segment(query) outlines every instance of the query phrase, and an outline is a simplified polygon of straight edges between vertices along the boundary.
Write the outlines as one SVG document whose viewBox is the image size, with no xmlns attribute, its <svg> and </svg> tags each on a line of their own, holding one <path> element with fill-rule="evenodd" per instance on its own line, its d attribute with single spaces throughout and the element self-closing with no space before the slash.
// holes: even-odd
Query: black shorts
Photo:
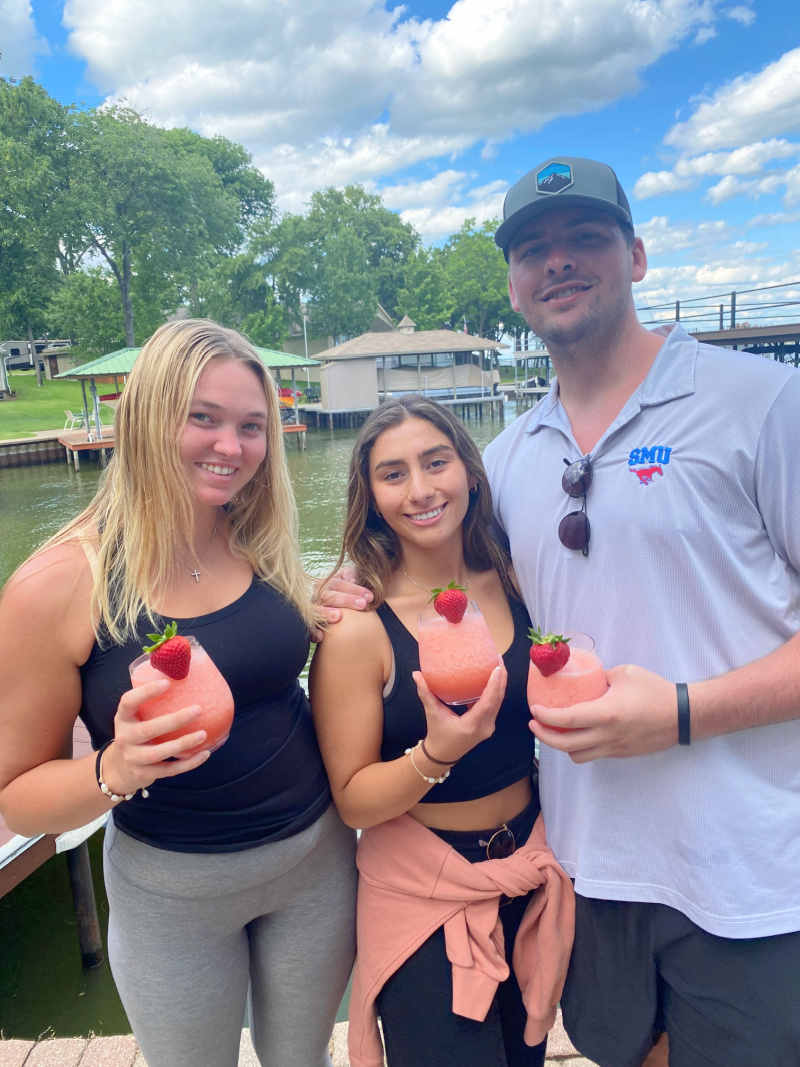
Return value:
<svg viewBox="0 0 800 1067">
<path fill-rule="evenodd" d="M 669 1067 L 800 1067 L 800 933 L 752 939 L 729 939 L 708 934 L 678 911 L 665 905 L 607 901 L 576 896 L 576 937 L 562 1003 L 564 1027 L 576 1048 L 601 1067 L 638 1067 L 661 1031 L 669 1034 Z"/>
</svg>

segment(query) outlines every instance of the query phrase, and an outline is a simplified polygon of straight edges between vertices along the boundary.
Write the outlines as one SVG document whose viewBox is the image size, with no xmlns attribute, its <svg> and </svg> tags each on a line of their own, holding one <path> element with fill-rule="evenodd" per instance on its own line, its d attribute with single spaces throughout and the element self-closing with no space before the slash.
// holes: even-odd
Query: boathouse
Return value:
<svg viewBox="0 0 800 1067">
<path fill-rule="evenodd" d="M 328 418 L 328 425 L 356 423 L 388 397 L 416 392 L 441 401 L 467 405 L 496 399 L 498 381 L 497 352 L 509 346 L 494 340 L 447 329 L 420 331 L 406 315 L 395 328 L 378 332 L 373 330 L 315 354 L 315 358 L 323 364 L 319 369 L 321 401 L 317 408 L 319 416 Z"/>
</svg>

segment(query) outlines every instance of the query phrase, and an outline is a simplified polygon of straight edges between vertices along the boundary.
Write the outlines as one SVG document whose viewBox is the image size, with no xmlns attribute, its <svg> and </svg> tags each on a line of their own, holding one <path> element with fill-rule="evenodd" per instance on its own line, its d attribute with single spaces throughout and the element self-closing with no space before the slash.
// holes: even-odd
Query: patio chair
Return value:
<svg viewBox="0 0 800 1067">
<path fill-rule="evenodd" d="M 82 413 L 74 414 L 72 411 L 65 409 L 65 414 L 66 418 L 64 428 L 66 430 L 70 430 L 83 427 L 84 423 L 84 418 Z"/>
</svg>

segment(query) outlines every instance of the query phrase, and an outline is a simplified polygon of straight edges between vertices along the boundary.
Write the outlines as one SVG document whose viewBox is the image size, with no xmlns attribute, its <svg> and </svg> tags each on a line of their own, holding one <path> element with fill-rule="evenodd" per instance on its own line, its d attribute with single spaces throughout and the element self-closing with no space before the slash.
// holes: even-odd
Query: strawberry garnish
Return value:
<svg viewBox="0 0 800 1067">
<path fill-rule="evenodd" d="M 542 634 L 540 628 L 530 628 L 529 635 L 532 645 L 530 652 L 530 659 L 544 677 L 549 677 L 563 668 L 570 658 L 569 639 L 552 633 Z"/>
<path fill-rule="evenodd" d="M 163 634 L 147 634 L 148 638 L 155 644 L 143 647 L 144 652 L 150 656 L 150 663 L 157 670 L 171 678 L 177 680 L 185 679 L 190 671 L 191 646 L 188 640 L 182 636 L 177 636 L 177 623 L 174 621 L 166 626 Z"/>
<path fill-rule="evenodd" d="M 443 589 L 433 589 L 431 599 L 435 610 L 448 621 L 456 624 L 461 622 L 468 606 L 468 601 L 465 589 L 453 582 Z"/>
</svg>

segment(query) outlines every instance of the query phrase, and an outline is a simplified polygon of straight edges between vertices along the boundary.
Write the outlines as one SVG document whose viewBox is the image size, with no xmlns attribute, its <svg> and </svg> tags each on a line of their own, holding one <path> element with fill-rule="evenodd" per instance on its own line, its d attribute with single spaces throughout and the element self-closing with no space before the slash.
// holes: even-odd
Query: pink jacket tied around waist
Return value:
<svg viewBox="0 0 800 1067">
<path fill-rule="evenodd" d="M 526 910 L 515 941 L 512 963 L 528 1015 L 524 1038 L 531 1047 L 541 1041 L 552 1026 L 566 974 L 574 933 L 574 893 L 570 881 L 547 846 L 542 816 L 538 818 L 527 842 L 508 858 L 470 863 L 451 846 L 407 814 L 361 832 L 357 856 L 359 879 L 357 925 L 358 948 L 349 1013 L 349 1050 L 351 1067 L 383 1067 L 384 1060 L 374 1001 L 387 980 L 439 927 L 444 927 L 447 955 L 453 970 L 453 1012 L 483 1022 L 500 983 L 510 975 L 504 952 L 504 935 L 498 913 L 500 895 L 521 896 L 538 887 Z"/>
</svg>

